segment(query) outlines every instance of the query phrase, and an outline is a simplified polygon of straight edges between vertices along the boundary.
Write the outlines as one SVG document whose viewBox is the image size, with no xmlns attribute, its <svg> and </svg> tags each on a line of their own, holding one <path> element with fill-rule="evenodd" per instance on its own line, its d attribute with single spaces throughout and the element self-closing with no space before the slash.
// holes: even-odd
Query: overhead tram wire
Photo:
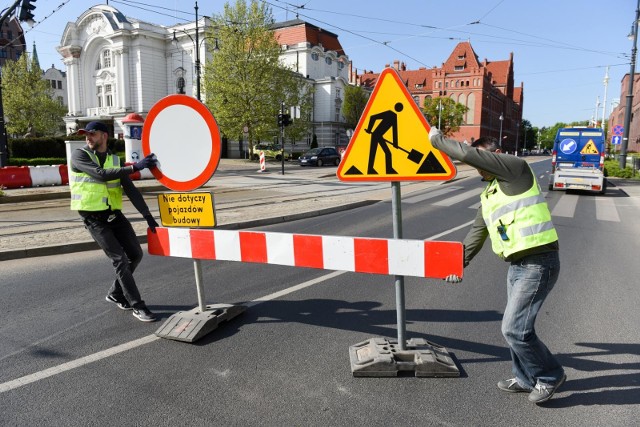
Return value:
<svg viewBox="0 0 640 427">
<path fill-rule="evenodd" d="M 192 18 L 193 13 L 184 11 L 146 4 L 144 3 L 127 0 L 120 1 L 116 0 L 109 0 L 114 3 L 130 7 L 134 9 L 141 10 L 157 14 L 162 16 L 169 17 L 174 19 L 178 19 L 184 23 L 189 22 Z M 174 14 L 164 13 L 160 11 L 139 6 L 141 4 L 158 9 L 162 9 L 171 11 L 175 13 L 185 14 L 186 18 L 179 18 Z"/>
<path fill-rule="evenodd" d="M 308 19 L 314 20 L 322 24 L 327 26 L 353 35 L 383 46 L 387 47 L 392 50 L 407 58 L 412 60 L 428 68 L 432 68 L 432 67 L 413 57 L 395 48 L 389 44 L 390 42 L 379 41 L 363 35 L 344 28 L 339 27 L 335 25 L 325 22 L 313 17 L 297 12 L 297 14 L 302 16 Z M 274 4 L 268 1 L 264 1 L 273 7 L 284 10 L 289 10 L 284 7 L 279 5 Z"/>
<path fill-rule="evenodd" d="M 444 31 L 451 31 L 469 36 L 479 36 L 492 38 L 507 41 L 510 45 L 514 45 L 514 41 L 521 42 L 520 45 L 525 46 L 545 48 L 548 47 L 558 49 L 571 49 L 581 51 L 597 53 L 614 56 L 621 58 L 626 58 L 628 54 L 602 51 L 585 48 L 554 40 L 528 34 L 509 29 L 491 25 L 480 21 L 485 18 L 503 2 L 502 0 L 479 19 L 470 23 L 446 28 L 429 25 L 367 16 L 356 14 L 345 13 L 313 8 L 303 7 L 281 0 L 273 0 L 295 8 L 300 8 L 305 10 L 342 16 L 403 25 L 408 26 Z M 529 40 L 515 39 L 511 37 L 507 37 L 475 32 L 459 30 L 458 28 L 477 24 L 512 33 L 524 35 L 532 38 L 546 41 L 552 43 L 538 43 Z M 412 37 L 431 38 L 437 38 L 424 34 L 417 34 Z M 452 36 L 439 37 L 451 40 L 459 40 L 459 38 Z M 475 41 L 486 43 L 492 43 L 488 41 L 476 39 Z M 305 15 L 311 19 L 321 20 Z M 351 34 L 360 35 L 354 32 L 350 32 Z M 359 33 L 367 33 L 367 31 L 362 31 Z M 284 9 L 281 5 L 279 8 Z"/>
</svg>

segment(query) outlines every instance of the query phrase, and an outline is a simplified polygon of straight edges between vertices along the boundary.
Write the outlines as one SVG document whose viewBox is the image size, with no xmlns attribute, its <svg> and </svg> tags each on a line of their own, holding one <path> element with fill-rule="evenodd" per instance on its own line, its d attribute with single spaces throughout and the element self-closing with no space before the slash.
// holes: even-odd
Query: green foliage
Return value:
<svg viewBox="0 0 640 427">
<path fill-rule="evenodd" d="M 627 166 L 623 169 L 620 168 L 618 160 L 610 159 L 605 160 L 604 169 L 605 176 L 622 178 L 631 179 L 636 179 L 640 180 L 640 173 L 636 170 L 634 175 L 633 165 L 627 162 Z"/>
<path fill-rule="evenodd" d="M 9 159 L 8 164 L 10 166 L 28 166 L 51 165 L 59 165 L 68 163 L 66 157 L 46 157 L 28 158 L 24 158 L 14 157 Z"/>
<path fill-rule="evenodd" d="M 308 132 L 312 105 L 311 88 L 303 77 L 285 68 L 280 62 L 280 47 L 269 26 L 274 22 L 268 3 L 251 0 L 249 4 L 244 0 L 236 0 L 235 5 L 225 4 L 223 13 L 212 17 L 212 31 L 205 37 L 217 40 L 218 51 L 209 51 L 207 57 L 211 59 L 205 63 L 204 84 L 207 105 L 215 116 L 222 134 L 227 136 L 242 135 L 245 128 L 248 129 L 249 152 L 253 149 L 254 142 L 271 140 L 278 131 L 276 118 L 284 103 L 287 113 L 292 106 L 300 107 L 300 116 L 286 131 L 288 137 L 295 138 Z M 213 44 L 209 44 L 207 48 L 211 49 Z"/>
<path fill-rule="evenodd" d="M 9 134 L 18 135 L 49 135 L 64 134 L 64 125 L 62 118 L 66 112 L 66 108 L 57 101 L 52 98 L 52 90 L 47 82 L 41 78 L 42 70 L 24 54 L 16 61 L 6 61 L 2 70 L 2 88 L 4 112 L 6 117 L 6 129 Z"/>
<path fill-rule="evenodd" d="M 452 99 L 448 97 L 438 97 L 434 98 L 425 98 L 424 102 L 424 106 L 422 110 L 428 122 L 433 126 L 439 126 L 443 135 L 448 136 L 458 131 L 464 119 L 464 115 L 468 112 L 469 108 L 456 102 Z"/>
<path fill-rule="evenodd" d="M 342 114 L 346 120 L 346 126 L 351 129 L 355 129 L 363 113 L 369 98 L 370 94 L 360 86 L 355 86 L 349 85 L 344 87 L 344 102 L 342 106 Z"/>
<path fill-rule="evenodd" d="M 32 138 L 16 139 L 10 138 L 8 141 L 10 158 L 25 158 L 48 157 L 66 157 L 66 150 L 65 143 L 63 138 L 50 138 Z"/>
</svg>

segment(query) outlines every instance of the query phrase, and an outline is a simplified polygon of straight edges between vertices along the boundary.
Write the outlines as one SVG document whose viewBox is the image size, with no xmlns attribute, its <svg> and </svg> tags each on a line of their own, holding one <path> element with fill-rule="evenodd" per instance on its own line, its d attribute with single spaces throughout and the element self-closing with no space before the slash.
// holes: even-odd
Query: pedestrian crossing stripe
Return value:
<svg viewBox="0 0 640 427">
<path fill-rule="evenodd" d="M 408 181 L 423 180 L 444 181 L 452 179 L 456 174 L 456 169 L 448 156 L 433 147 L 428 136 L 430 127 L 421 111 L 397 73 L 393 68 L 385 68 L 380 75 L 373 92 L 357 125 L 337 172 L 338 178 L 342 181 Z"/>
<path fill-rule="evenodd" d="M 594 142 L 590 139 L 580 152 L 582 154 L 599 154 L 599 152 Z"/>
</svg>

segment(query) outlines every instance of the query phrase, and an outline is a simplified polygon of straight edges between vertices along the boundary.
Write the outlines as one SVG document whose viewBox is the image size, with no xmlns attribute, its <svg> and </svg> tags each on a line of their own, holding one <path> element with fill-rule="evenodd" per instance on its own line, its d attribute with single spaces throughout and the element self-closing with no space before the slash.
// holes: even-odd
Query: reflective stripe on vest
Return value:
<svg viewBox="0 0 640 427">
<path fill-rule="evenodd" d="M 109 209 L 116 210 L 122 210 L 122 190 L 120 179 L 111 180 L 106 182 L 98 180 L 83 172 L 75 172 L 70 169 L 69 180 L 71 195 L 71 210 L 96 211 L 101 211 Z M 103 167 L 106 169 L 116 167 L 120 167 L 120 160 L 117 155 L 113 154 L 107 156 Z M 81 148 L 88 154 L 93 162 L 99 165 L 99 161 L 96 155 L 85 147 Z"/>
<path fill-rule="evenodd" d="M 520 195 L 510 196 L 503 193 L 496 179 L 492 180 L 481 195 L 482 212 L 492 244 L 492 250 L 504 259 L 514 253 L 553 242 L 558 239 L 557 233 L 553 225 L 547 203 L 542 195 L 534 175 L 533 183 L 530 189 Z"/>
</svg>

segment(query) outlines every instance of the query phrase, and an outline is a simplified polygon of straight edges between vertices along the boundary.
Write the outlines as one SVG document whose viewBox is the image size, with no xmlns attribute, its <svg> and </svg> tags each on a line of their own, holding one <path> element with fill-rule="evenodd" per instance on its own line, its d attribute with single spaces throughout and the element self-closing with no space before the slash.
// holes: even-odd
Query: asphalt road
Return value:
<svg viewBox="0 0 640 427">
<path fill-rule="evenodd" d="M 192 345 L 158 338 L 152 334 L 160 324 L 143 324 L 103 300 L 113 273 L 103 254 L 97 251 L 0 262 L 0 409 L 0 425 L 309 425 L 408 425 L 491 426 L 576 425 L 628 426 L 637 424 L 640 404 L 640 349 L 636 327 L 640 322 L 636 265 L 640 234 L 637 224 L 638 200 L 611 186 L 605 196 L 553 192 L 546 195 L 560 236 L 562 267 L 561 278 L 539 315 L 537 331 L 567 369 L 568 381 L 548 404 L 538 407 L 527 402 L 525 394 L 505 394 L 494 383 L 510 376 L 509 355 L 499 329 L 505 298 L 506 264 L 496 259 L 487 246 L 466 270 L 464 282 L 452 286 L 438 280 L 405 278 L 407 338 L 423 338 L 448 348 L 461 372 L 460 378 L 353 378 L 347 349 L 372 337 L 397 337 L 396 303 L 393 277 L 233 262 L 202 262 L 207 302 L 247 303 L 248 311 Z M 403 236 L 412 239 L 462 240 L 472 218 L 482 183 L 471 177 L 403 197 Z M 197 303 L 191 260 L 146 256 L 136 273 L 141 291 L 151 309 L 166 319 L 174 312 L 193 308 Z M 391 237 L 391 204 L 387 201 L 358 209 L 260 228 L 266 230 L 312 234 Z M 533 165 L 538 175 L 544 175 L 548 161 Z"/>
</svg>

